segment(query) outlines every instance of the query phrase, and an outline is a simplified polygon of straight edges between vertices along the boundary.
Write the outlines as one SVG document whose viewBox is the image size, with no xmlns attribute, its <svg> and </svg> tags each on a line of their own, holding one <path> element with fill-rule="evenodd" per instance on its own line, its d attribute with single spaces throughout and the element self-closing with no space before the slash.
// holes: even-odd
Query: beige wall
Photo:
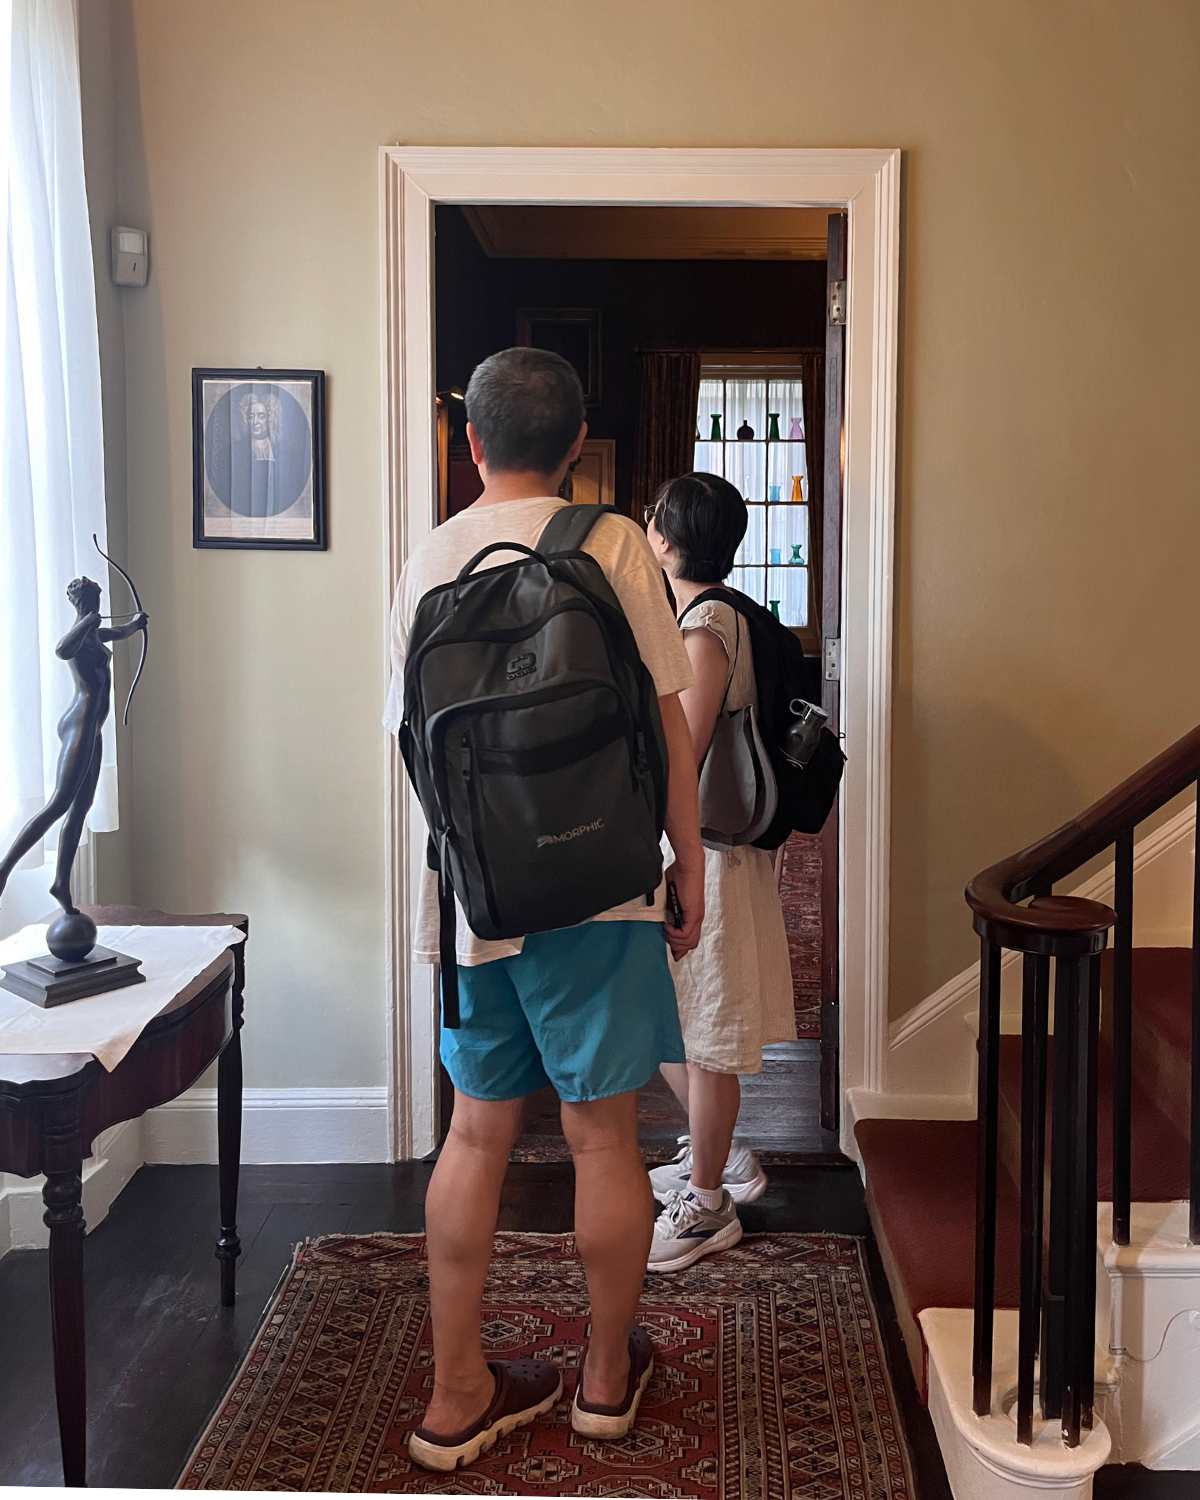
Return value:
<svg viewBox="0 0 1200 1500">
<path fill-rule="evenodd" d="M 258 1084 L 371 1084 L 383 1079 L 380 461 L 376 151 L 379 144 L 901 146 L 905 151 L 894 757 L 892 1013 L 902 1012 L 971 960 L 975 946 L 960 890 L 973 871 L 1057 824 L 1200 718 L 1196 571 L 1200 533 L 1194 442 L 1200 323 L 1197 281 L 1200 15 L 1193 4 L 1045 3 L 628 3 L 624 0 L 426 3 L 385 0 L 85 0 L 111 9 L 122 88 L 120 210 L 151 229 L 151 286 L 125 299 L 130 555 L 155 619 L 132 749 L 136 895 L 162 905 L 240 907 L 252 913 L 250 1079 Z M 329 373 L 331 550 L 324 556 L 198 553 L 191 550 L 189 370 L 195 364 L 323 366 Z"/>
</svg>

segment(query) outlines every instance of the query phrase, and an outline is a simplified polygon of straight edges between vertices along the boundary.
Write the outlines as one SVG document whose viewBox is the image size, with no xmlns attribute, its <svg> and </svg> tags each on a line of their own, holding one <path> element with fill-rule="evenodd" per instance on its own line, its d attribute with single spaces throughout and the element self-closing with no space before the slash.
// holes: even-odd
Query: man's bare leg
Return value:
<svg viewBox="0 0 1200 1500">
<path fill-rule="evenodd" d="M 691 1179 L 695 1187 L 714 1190 L 721 1186 L 722 1176 L 729 1154 L 740 1105 L 740 1083 L 737 1074 L 717 1073 L 689 1064 L 688 1100 L 690 1137 L 693 1157 Z"/>
<path fill-rule="evenodd" d="M 434 1393 L 422 1425 L 443 1437 L 458 1433 L 482 1416 L 492 1399 L 496 1385 L 484 1358 L 480 1333 L 482 1291 L 492 1253 L 501 1190 L 511 1149 L 521 1127 L 525 1100 L 481 1101 L 456 1091 L 451 1126 L 429 1184 L 426 1199 L 426 1227 L 434 1356 Z"/>
<path fill-rule="evenodd" d="M 591 1305 L 591 1337 L 587 1359 L 585 1399 L 593 1404 L 618 1405 L 624 1403 L 629 1373 L 628 1343 L 642 1289 L 653 1228 L 654 1204 L 638 1144 L 636 1091 L 594 1101 L 562 1105 L 562 1125 L 574 1159 L 576 1177 L 575 1238 L 586 1271 Z"/>
</svg>

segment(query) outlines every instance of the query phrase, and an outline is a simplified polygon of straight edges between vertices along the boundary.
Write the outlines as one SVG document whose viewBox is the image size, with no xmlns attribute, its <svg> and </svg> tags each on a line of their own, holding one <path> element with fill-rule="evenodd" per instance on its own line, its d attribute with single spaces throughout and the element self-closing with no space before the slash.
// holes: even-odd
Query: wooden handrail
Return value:
<svg viewBox="0 0 1200 1500">
<path fill-rule="evenodd" d="M 1056 832 L 980 873 L 967 886 L 966 899 L 973 912 L 976 932 L 1005 947 L 1033 953 L 1078 954 L 1099 952 L 1105 945 L 1105 934 L 1116 922 L 1115 912 L 1101 903 L 1048 894 L 1055 882 L 1071 874 L 1200 778 L 1200 730 L 1198 726 Z M 1031 896 L 1030 905 L 1020 905 Z"/>
</svg>

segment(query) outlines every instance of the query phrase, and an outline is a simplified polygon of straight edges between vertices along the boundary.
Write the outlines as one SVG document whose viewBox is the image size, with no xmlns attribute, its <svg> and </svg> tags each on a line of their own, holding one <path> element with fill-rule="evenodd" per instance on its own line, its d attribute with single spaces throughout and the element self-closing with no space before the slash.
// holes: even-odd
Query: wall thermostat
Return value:
<svg viewBox="0 0 1200 1500">
<path fill-rule="evenodd" d="M 148 276 L 148 236 L 145 231 L 126 227 L 112 227 L 111 232 L 111 251 L 112 279 L 115 284 L 127 286 L 146 286 Z"/>
</svg>

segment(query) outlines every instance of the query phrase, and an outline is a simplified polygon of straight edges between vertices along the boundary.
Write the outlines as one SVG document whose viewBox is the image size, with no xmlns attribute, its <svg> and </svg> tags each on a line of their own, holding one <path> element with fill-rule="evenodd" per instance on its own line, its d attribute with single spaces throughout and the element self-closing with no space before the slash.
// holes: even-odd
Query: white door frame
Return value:
<svg viewBox="0 0 1200 1500">
<path fill-rule="evenodd" d="M 843 547 L 842 707 L 847 763 L 841 802 L 841 1089 L 883 1090 L 887 1048 L 892 640 L 900 154 L 899 150 L 384 148 L 380 152 L 383 472 L 386 606 L 411 547 L 434 526 L 436 492 L 433 214 L 436 203 L 521 203 L 822 206 L 848 209 L 847 393 Z M 418 873 L 424 860 L 424 826 L 393 741 L 386 762 L 386 995 L 393 1154 L 399 1158 L 426 1154 L 435 1144 L 438 1117 L 434 970 L 409 963 Z"/>
</svg>

